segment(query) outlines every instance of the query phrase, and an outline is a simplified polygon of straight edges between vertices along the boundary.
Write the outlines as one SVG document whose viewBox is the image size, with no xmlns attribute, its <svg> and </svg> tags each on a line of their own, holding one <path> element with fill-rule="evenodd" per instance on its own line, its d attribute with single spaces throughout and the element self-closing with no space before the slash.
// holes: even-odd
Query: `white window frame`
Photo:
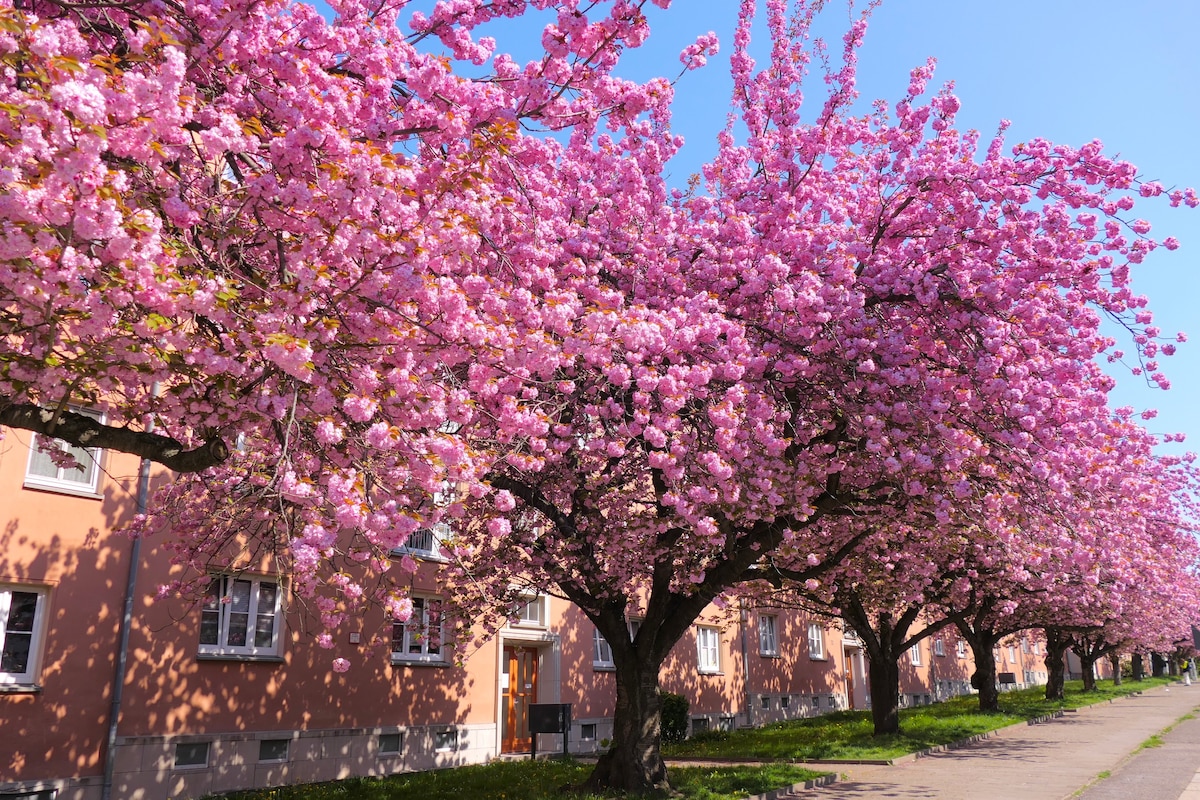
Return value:
<svg viewBox="0 0 1200 800">
<path fill-rule="evenodd" d="M 941 657 L 941 656 L 945 656 L 945 650 L 943 641 L 940 637 L 933 640 L 933 647 L 934 655 Z"/>
<path fill-rule="evenodd" d="M 284 621 L 284 586 L 277 577 L 229 574 L 211 575 L 210 591 L 201 607 L 201 624 L 200 639 L 204 638 L 205 615 L 218 614 L 216 642 L 199 642 L 198 654 L 205 656 L 228 657 L 274 658 L 279 656 L 282 650 Z M 229 644 L 234 614 L 246 614 L 245 644 Z M 249 594 L 246 611 L 238 610 L 232 592 L 238 583 L 249 583 Z M 272 620 L 271 643 L 257 644 L 258 625 L 264 616 Z M 260 607 L 264 585 L 274 587 L 274 605 L 269 609 Z M 213 596 L 211 586 L 220 582 L 215 602 L 209 601 Z"/>
<path fill-rule="evenodd" d="M 547 595 L 537 594 L 539 595 L 523 595 L 519 601 L 509 622 L 509 627 L 530 628 L 548 628 L 549 610 L 549 599 Z M 527 616 L 531 609 L 535 612 L 535 616 Z"/>
<path fill-rule="evenodd" d="M 450 536 L 452 530 L 446 522 L 438 522 L 431 527 L 420 529 L 411 534 L 403 545 L 395 549 L 393 553 L 401 555 L 410 555 L 420 559 L 444 562 L 448 560 L 443 551 L 443 544 Z"/>
<path fill-rule="evenodd" d="M 593 667 L 596 669 L 603 669 L 608 670 L 615 669 L 615 665 L 611 645 L 595 626 L 593 629 Z"/>
<path fill-rule="evenodd" d="M 0 653 L 4 653 L 9 645 L 11 637 L 29 637 L 29 648 L 23 671 L 18 672 L 14 670 L 0 671 L 0 685 L 14 686 L 35 685 L 40 663 L 42 650 L 44 643 L 47 612 L 48 593 L 45 588 L 25 585 L 0 585 Z M 34 594 L 34 612 L 29 631 L 9 629 L 13 594 Z"/>
<path fill-rule="evenodd" d="M 778 616 L 771 614 L 759 614 L 759 655 L 766 657 L 779 657 L 778 627 Z"/>
<path fill-rule="evenodd" d="M 392 630 L 391 663 L 446 663 L 448 646 L 445 635 L 446 626 L 444 600 L 437 596 L 412 596 L 413 614 L 407 622 L 393 621 Z M 437 635 L 430 635 L 431 621 L 436 616 Z"/>
<path fill-rule="evenodd" d="M 86 481 L 69 477 L 70 473 L 79 472 L 78 468 L 69 470 L 60 466 L 55 466 L 56 474 L 52 476 L 31 473 L 36 459 L 43 455 L 39 448 L 39 434 L 32 432 L 23 486 L 78 495 L 97 496 L 102 464 L 103 449 L 99 448 L 85 448 L 69 444 L 59 439 L 54 440 L 60 450 L 67 450 L 73 453 L 85 476 L 90 472 L 90 476 Z M 72 412 L 91 417 L 102 423 L 106 420 L 102 414 L 86 409 L 70 408 Z"/>
<path fill-rule="evenodd" d="M 956 654 L 958 658 L 963 659 L 967 658 L 967 648 L 966 641 L 960 638 L 956 643 Z"/>
<path fill-rule="evenodd" d="M 1021 642 L 1021 649 L 1023 654 L 1029 654 L 1030 650 L 1029 641 L 1027 637 L 1022 637 Z"/>
<path fill-rule="evenodd" d="M 909 655 L 911 664 L 915 666 L 921 666 L 922 660 L 920 645 L 920 641 L 909 647 Z"/>
<path fill-rule="evenodd" d="M 825 643 L 825 628 L 819 623 L 812 622 L 808 624 L 807 633 L 808 653 L 811 660 L 816 660 L 821 661 L 826 660 Z"/>
<path fill-rule="evenodd" d="M 720 672 L 720 634 L 718 628 L 709 626 L 697 626 L 696 632 L 698 671 L 707 674 L 715 674 Z"/>
</svg>

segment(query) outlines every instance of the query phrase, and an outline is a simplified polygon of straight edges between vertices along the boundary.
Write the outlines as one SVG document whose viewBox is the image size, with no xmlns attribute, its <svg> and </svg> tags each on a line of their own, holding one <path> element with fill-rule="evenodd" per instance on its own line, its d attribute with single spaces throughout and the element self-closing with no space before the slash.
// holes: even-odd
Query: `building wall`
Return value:
<svg viewBox="0 0 1200 800">
<path fill-rule="evenodd" d="M 0 592 L 36 593 L 40 599 L 32 652 L 33 679 L 28 683 L 0 685 L 0 790 L 8 782 L 31 782 L 67 775 L 86 785 L 102 776 L 119 628 L 132 541 L 108 533 L 131 517 L 134 507 L 137 459 L 112 455 L 102 459 L 95 487 L 73 493 L 57 492 L 26 486 L 30 433 L 6 429 L 0 442 Z"/>
<path fill-rule="evenodd" d="M 392 657 L 392 623 L 377 609 L 343 627 L 327 649 L 316 645 L 319 624 L 294 597 L 278 619 L 279 647 L 260 652 L 212 652 L 204 609 L 193 600 L 155 597 L 159 585 L 182 576 L 159 540 L 141 542 L 120 722 L 115 740 L 113 796 L 155 800 L 198 797 L 212 792 L 485 762 L 503 752 L 508 703 L 505 653 L 513 648 L 535 654 L 537 679 L 531 702 L 572 704 L 568 749 L 578 753 L 597 752 L 611 735 L 615 683 L 611 663 L 603 663 L 591 623 L 579 609 L 557 598 L 539 598 L 537 608 L 486 642 L 460 641 L 424 661 Z M 137 459 L 106 455 L 94 489 L 61 491 L 27 485 L 29 434 L 10 430 L 0 444 L 0 591 L 41 597 L 32 681 L 0 688 L 0 792 L 58 789 L 58 799 L 97 800 L 101 794 L 121 617 L 134 543 L 112 531 L 130 519 L 135 507 Z M 661 687 L 689 699 L 690 732 L 772 722 L 870 705 L 862 644 L 839 624 L 789 609 L 713 606 L 675 647 L 664 664 Z M 907 704 L 927 702 L 964 691 L 972 671 L 969 657 L 958 657 L 955 634 L 943 630 L 941 653 L 931 638 L 919 644 L 920 658 L 901 660 L 901 680 Z M 1023 676 L 1044 674 L 1044 660 L 1017 645 L 1014 658 L 1001 646 L 1001 669 Z M 414 594 L 431 600 L 437 596 L 437 564 L 424 560 L 412 583 Z M 274 581 L 270 563 L 263 563 L 239 577 L 259 588 Z M 563 737 L 543 734 L 537 741 L 539 753 L 559 750 Z M 334 657 L 347 657 L 353 667 L 341 675 L 330 668 Z"/>
</svg>

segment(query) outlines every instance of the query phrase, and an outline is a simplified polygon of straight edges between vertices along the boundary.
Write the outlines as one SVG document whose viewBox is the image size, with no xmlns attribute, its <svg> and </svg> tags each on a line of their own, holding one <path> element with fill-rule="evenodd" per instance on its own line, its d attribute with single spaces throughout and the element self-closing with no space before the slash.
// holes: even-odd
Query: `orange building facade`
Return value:
<svg viewBox="0 0 1200 800">
<path fill-rule="evenodd" d="M 392 624 L 379 610 L 338 631 L 338 639 L 318 647 L 319 624 L 271 573 L 212 574 L 207 596 L 199 602 L 155 598 L 159 585 L 179 576 L 159 541 L 133 541 L 115 532 L 137 508 L 139 462 L 131 456 L 73 450 L 83 469 L 65 469 L 33 446 L 31 433 L 7 430 L 0 449 L 0 796 L 60 800 L 192 798 L 230 790 L 481 763 L 503 754 L 530 751 L 529 707 L 534 704 L 571 704 L 567 749 L 578 754 L 599 751 L 611 735 L 614 688 L 611 650 L 580 610 L 558 598 L 535 596 L 498 635 L 480 644 L 443 642 L 434 537 L 410 539 L 410 554 L 427 557 L 413 582 L 414 615 L 407 625 Z M 836 624 L 788 609 L 711 609 L 678 644 L 663 669 L 662 687 L 689 699 L 691 732 L 761 724 L 870 705 L 866 660 L 859 639 Z M 916 644 L 901 666 L 903 704 L 924 704 L 969 690 L 970 654 L 952 632 Z M 1045 682 L 1040 643 L 1018 639 L 997 653 L 999 671 L 1015 673 L 1017 685 Z M 540 734 L 538 752 L 561 751 L 562 736 Z M 338 655 L 352 661 L 350 672 L 334 673 L 329 666 Z"/>
</svg>

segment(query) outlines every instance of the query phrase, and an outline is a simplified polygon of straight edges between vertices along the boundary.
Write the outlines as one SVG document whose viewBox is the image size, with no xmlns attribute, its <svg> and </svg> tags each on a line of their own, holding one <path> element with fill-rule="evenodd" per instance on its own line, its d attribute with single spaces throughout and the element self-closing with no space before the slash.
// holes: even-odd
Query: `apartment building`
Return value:
<svg viewBox="0 0 1200 800">
<path fill-rule="evenodd" d="M 614 691 L 612 650 L 578 608 L 556 598 L 532 595 L 498 635 L 481 643 L 446 640 L 438 588 L 436 538 L 428 532 L 413 536 L 407 549 L 422 565 L 413 579 L 414 617 L 397 625 L 377 609 L 343 627 L 329 648 L 318 647 L 316 619 L 268 569 L 205 577 L 206 594 L 197 601 L 155 596 L 160 585 L 180 576 L 161 540 L 134 541 L 113 531 L 129 520 L 137 507 L 139 462 L 122 454 L 74 450 L 82 469 L 65 469 L 35 448 L 29 432 L 9 430 L 0 447 L 0 798 L 176 800 L 237 789 L 453 766 L 531 750 L 529 708 L 531 704 L 570 703 L 572 720 L 565 745 L 572 752 L 597 752 L 611 735 Z M 787 609 L 711 607 L 677 646 L 664 666 L 662 688 L 688 697 L 692 733 L 870 706 L 866 662 L 859 639 L 839 626 Z M 972 666 L 963 646 L 937 638 L 916 645 L 901 673 L 907 703 L 925 703 L 965 690 Z M 562 736 L 541 734 L 536 745 L 542 752 L 562 749 Z M 334 673 L 329 666 L 336 656 L 351 660 L 350 672 Z"/>
</svg>

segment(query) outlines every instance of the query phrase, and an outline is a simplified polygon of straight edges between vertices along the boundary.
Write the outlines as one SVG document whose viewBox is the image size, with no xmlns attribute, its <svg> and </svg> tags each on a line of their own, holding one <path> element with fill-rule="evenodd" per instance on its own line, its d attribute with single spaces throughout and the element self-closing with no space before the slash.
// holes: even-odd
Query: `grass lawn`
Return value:
<svg viewBox="0 0 1200 800">
<path fill-rule="evenodd" d="M 237 793 L 223 797 L 239 800 L 463 800 L 549 800 L 554 797 L 575 800 L 607 800 L 621 795 L 563 792 L 561 787 L 580 784 L 591 773 L 591 764 L 556 760 L 504 762 L 421 773 L 410 773 L 379 779 L 352 779 L 338 782 Z M 670 779 L 681 800 L 739 800 L 826 774 L 783 763 L 760 766 L 698 767 L 672 768 Z"/>
<path fill-rule="evenodd" d="M 664 749 L 665 757 L 778 760 L 832 759 L 859 760 L 891 759 L 937 745 L 946 744 L 1060 710 L 1076 708 L 1170 683 L 1171 678 L 1125 681 L 1120 687 L 1101 680 L 1096 692 L 1082 693 L 1082 681 L 1068 681 L 1065 701 L 1051 703 L 1044 700 L 1044 688 L 1038 687 L 1000 694 L 1000 714 L 979 714 L 977 696 L 969 695 L 928 706 L 901 710 L 901 734 L 892 736 L 873 738 L 870 713 L 865 711 L 836 712 L 817 717 L 774 724 L 757 729 L 706 733 Z"/>
<path fill-rule="evenodd" d="M 1097 692 L 1083 694 L 1081 681 L 1067 682 L 1065 702 L 1047 703 L 1041 687 L 1001 694 L 1001 714 L 979 714 L 977 696 L 964 696 L 930 706 L 901 710 L 901 735 L 873 738 L 869 712 L 840 712 L 748 730 L 706 733 L 664 749 L 664 757 L 758 760 L 778 762 L 761 765 L 671 767 L 670 778 L 680 800 L 737 800 L 823 775 L 786 762 L 804 759 L 876 760 L 894 758 L 937 745 L 946 744 L 1060 710 L 1077 708 L 1170 683 L 1171 679 L 1129 681 L 1116 688 L 1109 682 L 1099 682 Z M 560 760 L 503 762 L 422 773 L 409 773 L 378 779 L 358 779 L 225 795 L 230 800 L 460 800 L 547 800 L 564 797 L 573 800 L 609 800 L 620 795 L 564 792 L 561 787 L 583 783 L 592 768 L 590 764 Z"/>
</svg>

